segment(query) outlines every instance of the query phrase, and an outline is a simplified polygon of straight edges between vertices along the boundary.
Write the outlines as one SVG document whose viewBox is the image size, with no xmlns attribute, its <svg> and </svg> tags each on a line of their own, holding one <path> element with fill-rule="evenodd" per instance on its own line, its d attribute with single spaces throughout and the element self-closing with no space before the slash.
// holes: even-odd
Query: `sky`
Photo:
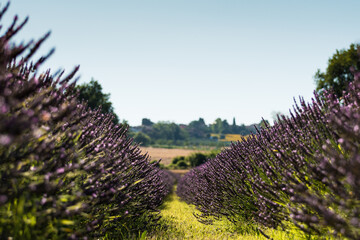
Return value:
<svg viewBox="0 0 360 240">
<path fill-rule="evenodd" d="M 140 125 L 143 118 L 150 118 L 153 122 L 164 121 L 187 124 L 202 117 L 208 125 L 218 118 L 225 119 L 231 124 L 234 117 L 237 125 L 259 123 L 262 118 L 272 121 L 274 112 L 288 113 L 294 104 L 294 98 L 301 96 L 310 101 L 316 86 L 313 77 L 317 69 L 325 70 L 329 58 L 339 49 L 346 49 L 353 43 L 360 43 L 359 14 L 360 0 L 305 0 L 301 1 L 287 0 L 118 0 L 95 1 L 91 0 L 32 0 L 12 0 L 8 11 L 1 21 L 3 25 L 2 34 L 17 13 L 20 21 L 29 15 L 29 21 L 15 39 L 18 43 L 41 38 L 46 32 L 51 31 L 50 37 L 42 46 L 34 60 L 42 55 L 46 55 L 51 48 L 55 48 L 55 52 L 40 71 L 50 68 L 53 73 L 62 68 L 68 74 L 75 66 L 80 65 L 79 76 L 79 84 L 88 82 L 93 78 L 102 85 L 104 93 L 110 93 L 110 99 L 120 120 L 126 120 L 131 126 Z M 2 7 L 7 1 L 0 0 Z"/>
</svg>

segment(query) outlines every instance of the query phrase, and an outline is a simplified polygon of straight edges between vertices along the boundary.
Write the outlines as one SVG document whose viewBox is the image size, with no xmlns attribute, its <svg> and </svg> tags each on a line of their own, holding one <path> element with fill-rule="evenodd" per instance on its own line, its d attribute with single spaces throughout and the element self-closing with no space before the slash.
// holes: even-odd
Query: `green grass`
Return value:
<svg viewBox="0 0 360 240">
<path fill-rule="evenodd" d="M 197 220 L 193 215 L 194 211 L 198 213 L 194 206 L 187 204 L 179 199 L 179 198 L 174 192 L 168 196 L 161 208 L 161 217 L 160 224 L 154 232 L 146 234 L 146 239 L 152 240 L 181 239 L 204 239 L 212 240 L 217 239 L 262 240 L 267 240 L 264 236 L 249 229 L 250 233 L 246 233 L 246 226 L 240 229 L 242 233 L 239 232 L 239 228 L 235 228 L 234 224 L 231 223 L 225 219 L 220 221 L 215 221 L 213 225 L 206 225 L 199 222 Z M 261 229 L 274 240 L 287 240 L 304 239 L 300 232 L 295 230 L 290 233 L 278 230 L 266 229 Z"/>
</svg>

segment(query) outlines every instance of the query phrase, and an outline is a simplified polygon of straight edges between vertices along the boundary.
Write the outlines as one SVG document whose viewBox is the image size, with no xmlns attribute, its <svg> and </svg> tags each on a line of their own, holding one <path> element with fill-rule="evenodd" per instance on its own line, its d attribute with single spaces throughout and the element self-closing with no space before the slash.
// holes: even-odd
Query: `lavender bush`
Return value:
<svg viewBox="0 0 360 240">
<path fill-rule="evenodd" d="M 321 144 L 328 138 L 332 138 L 332 133 L 326 130 L 327 124 L 324 113 L 321 109 L 325 107 L 321 99 L 315 98 L 312 105 L 307 105 L 301 100 L 301 107 L 296 105 L 293 116 L 289 118 L 282 117 L 275 126 L 260 130 L 257 135 L 252 136 L 246 140 L 231 145 L 229 149 L 223 151 L 208 163 L 194 170 L 184 177 L 181 181 L 190 183 L 197 180 L 186 179 L 192 174 L 205 176 L 205 189 L 203 183 L 197 188 L 190 187 L 192 191 L 191 196 L 204 196 L 204 200 L 198 200 L 194 202 L 202 213 L 201 218 L 225 216 L 233 221 L 253 221 L 268 227 L 276 227 L 289 217 L 285 206 L 289 203 L 291 195 L 286 186 L 288 182 L 296 179 L 304 181 L 308 163 L 312 161 L 309 157 L 321 149 Z M 190 194 L 186 191 L 183 191 L 180 183 L 177 192 L 181 196 Z"/>
<path fill-rule="evenodd" d="M 289 220 L 307 233 L 321 235 L 332 234 L 357 240 L 359 236 L 359 197 L 357 193 L 359 188 L 358 140 L 359 126 L 359 77 L 351 86 L 348 94 L 343 101 L 338 101 L 332 93 L 322 96 L 315 95 L 314 99 L 308 104 L 302 99 L 295 106 L 289 117 L 282 116 L 272 127 L 268 126 L 244 141 L 235 143 L 223 151 L 213 159 L 191 171 L 182 178 L 178 186 L 177 192 L 180 197 L 189 203 L 193 204 L 202 212 L 198 217 L 200 221 L 211 222 L 211 218 L 218 218 L 224 216 L 235 223 L 248 224 L 255 224 L 260 226 L 257 230 L 261 232 L 261 226 L 274 228 L 281 227 L 286 230 Z"/>
<path fill-rule="evenodd" d="M 78 103 L 74 88 L 76 81 L 72 80 L 78 68 L 66 76 L 62 73 L 51 75 L 49 70 L 42 74 L 38 74 L 38 68 L 53 51 L 35 62 L 30 62 L 32 57 L 49 34 L 38 41 L 17 45 L 11 42 L 14 36 L 25 24 L 27 19 L 18 25 L 16 16 L 12 25 L 0 36 L 0 179 L 0 239 L 7 239 L 11 237 L 15 239 L 53 239 L 99 237 L 106 236 L 120 238 L 125 234 L 138 231 L 156 222 L 158 218 L 158 207 L 171 189 L 174 179 L 169 174 L 149 163 L 148 156 L 141 153 L 138 147 L 126 136 L 127 129 L 112 122 L 113 116 L 100 114 L 100 110 L 92 111 L 87 108 L 85 103 Z M 2 18 L 9 5 L 8 3 L 0 14 Z"/>
<path fill-rule="evenodd" d="M 316 164 L 312 164 L 309 168 L 308 177 L 322 182 L 325 187 L 322 191 L 305 186 L 302 182 L 294 185 L 294 189 L 302 189 L 302 192 L 296 191 L 291 199 L 296 205 L 300 204 L 302 207 L 295 207 L 291 204 L 291 215 L 296 225 L 306 232 L 314 234 L 320 234 L 324 232 L 329 232 L 337 236 L 342 236 L 351 239 L 359 239 L 360 235 L 360 157 L 359 127 L 360 121 L 360 110 L 359 106 L 360 102 L 360 72 L 354 71 L 355 81 L 349 85 L 348 91 L 340 101 L 331 94 L 329 94 L 327 99 L 331 110 L 329 114 L 329 122 L 332 128 L 336 130 L 338 140 L 334 143 L 329 140 L 322 146 L 324 151 L 322 153 L 315 156 Z"/>
<path fill-rule="evenodd" d="M 88 197 L 87 208 L 81 212 L 86 215 L 83 224 L 89 228 L 94 228 L 97 234 L 117 235 L 123 230 L 132 232 L 140 230 L 150 223 L 157 221 L 157 214 L 150 214 L 158 212 L 157 208 L 162 202 L 164 198 L 171 190 L 174 180 L 168 173 L 149 163 L 148 156 L 142 154 L 137 145 L 133 145 L 132 140 L 126 137 L 126 128 L 113 124 L 112 116 L 103 116 L 100 111 L 92 112 L 88 109 L 84 114 L 89 113 L 93 115 L 84 121 L 82 132 L 79 138 L 79 144 L 82 150 L 85 152 L 86 164 L 84 168 L 87 174 L 82 177 L 79 185 Z M 143 222 L 138 220 L 143 218 Z"/>
</svg>

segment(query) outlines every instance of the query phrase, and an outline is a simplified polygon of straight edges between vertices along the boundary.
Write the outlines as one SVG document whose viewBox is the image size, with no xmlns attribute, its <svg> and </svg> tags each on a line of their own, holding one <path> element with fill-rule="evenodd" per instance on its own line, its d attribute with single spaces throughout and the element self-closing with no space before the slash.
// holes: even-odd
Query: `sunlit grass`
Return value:
<svg viewBox="0 0 360 240">
<path fill-rule="evenodd" d="M 217 239 L 265 240 L 267 239 L 262 235 L 253 231 L 247 234 L 240 233 L 236 229 L 234 225 L 225 219 L 221 221 L 217 221 L 212 225 L 206 225 L 197 221 L 193 214 L 196 210 L 194 206 L 187 204 L 179 199 L 179 198 L 174 192 L 168 196 L 161 208 L 161 214 L 162 218 L 160 222 L 160 226 L 153 232 L 147 235 L 146 239 L 153 240 L 178 239 L 203 239 L 212 240 Z M 263 232 L 275 240 L 288 240 L 303 239 L 302 234 L 298 231 L 293 231 L 293 234 L 278 230 L 267 229 Z M 244 232 L 244 227 L 241 231 Z"/>
</svg>

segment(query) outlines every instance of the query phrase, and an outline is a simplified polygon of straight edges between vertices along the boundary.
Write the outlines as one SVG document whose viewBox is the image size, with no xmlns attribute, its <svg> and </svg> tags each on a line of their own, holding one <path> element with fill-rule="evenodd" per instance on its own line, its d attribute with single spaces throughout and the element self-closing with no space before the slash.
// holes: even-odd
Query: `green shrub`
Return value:
<svg viewBox="0 0 360 240">
<path fill-rule="evenodd" d="M 148 146 L 151 142 L 151 141 L 150 137 L 146 134 L 141 132 L 137 132 L 134 136 L 134 141 L 138 143 L 142 146 Z"/>
<path fill-rule="evenodd" d="M 202 153 L 194 153 L 190 155 L 191 156 L 186 157 L 186 159 L 190 164 L 191 167 L 195 167 L 200 165 L 206 162 L 208 158 L 208 156 Z"/>
<path fill-rule="evenodd" d="M 172 164 L 176 165 L 179 161 L 185 161 L 185 157 L 183 156 L 178 156 L 174 158 L 173 157 Z"/>
<path fill-rule="evenodd" d="M 177 162 L 176 166 L 180 169 L 186 169 L 190 166 L 183 160 L 181 160 Z"/>
</svg>

